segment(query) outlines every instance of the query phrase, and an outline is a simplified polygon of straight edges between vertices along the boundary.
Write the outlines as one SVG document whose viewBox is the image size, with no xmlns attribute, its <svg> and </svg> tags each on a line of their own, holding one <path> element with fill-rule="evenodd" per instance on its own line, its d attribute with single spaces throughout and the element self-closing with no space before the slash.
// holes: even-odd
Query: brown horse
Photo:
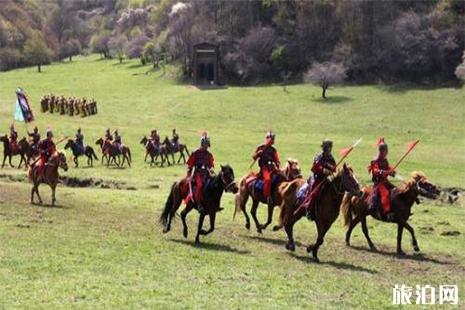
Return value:
<svg viewBox="0 0 465 310">
<path fill-rule="evenodd" d="M 413 249 L 416 252 L 420 251 L 417 241 L 415 237 L 414 230 L 407 221 L 411 214 L 411 209 L 414 203 L 419 203 L 418 194 L 430 198 L 436 198 L 440 193 L 439 187 L 429 182 L 426 177 L 422 172 L 415 171 L 411 174 L 411 178 L 400 187 L 395 189 L 392 193 L 391 206 L 394 216 L 393 221 L 389 221 L 383 218 L 380 218 L 378 212 L 369 212 L 367 203 L 365 199 L 356 197 L 345 197 L 341 207 L 345 223 L 348 227 L 345 238 L 347 246 L 350 246 L 350 239 L 352 231 L 357 224 L 361 223 L 363 232 L 371 250 L 376 250 L 374 245 L 369 236 L 366 220 L 366 216 L 370 215 L 379 220 L 387 222 L 396 223 L 398 227 L 397 234 L 397 255 L 405 255 L 401 247 L 403 228 L 407 229 L 411 233 Z M 362 189 L 365 197 L 369 197 L 372 191 L 372 186 L 367 186 Z"/>
<path fill-rule="evenodd" d="M 17 168 L 21 168 L 23 161 L 27 169 L 29 162 L 28 156 L 29 152 L 29 144 L 25 138 L 23 138 L 17 142 L 17 147 L 14 151 L 11 148 L 10 140 L 6 134 L 0 137 L 0 142 L 3 142 L 4 150 L 4 156 L 1 168 L 3 168 L 5 164 L 7 157 L 10 167 L 15 167 L 12 163 L 12 157 L 20 155 L 20 162 Z"/>
<path fill-rule="evenodd" d="M 166 137 L 165 138 L 162 144 L 163 145 L 165 146 L 168 152 L 168 154 L 171 154 L 172 158 L 173 164 L 175 163 L 174 154 L 179 152 L 180 154 L 179 158 L 178 158 L 177 162 L 179 165 L 182 158 L 184 164 L 185 164 L 187 160 L 185 155 L 190 156 L 190 154 L 188 150 L 186 145 L 179 143 L 178 143 L 176 147 L 169 139 L 170 138 Z"/>
<path fill-rule="evenodd" d="M 146 136 L 145 136 L 141 139 L 140 144 L 141 144 L 145 147 L 146 153 L 145 155 L 144 162 L 146 162 L 148 156 L 152 157 L 151 158 L 150 166 L 157 164 L 156 161 L 159 155 L 161 158 L 161 167 L 163 167 L 165 162 L 165 159 L 168 164 L 169 167 L 171 164 L 168 157 L 168 151 L 164 145 L 160 145 L 160 146 L 161 147 L 157 148 L 150 142 Z"/>
<path fill-rule="evenodd" d="M 42 200 L 39 193 L 38 188 L 41 183 L 44 183 L 49 185 L 52 191 L 52 206 L 55 206 L 56 199 L 55 194 L 56 187 L 59 181 L 59 176 L 58 169 L 61 168 L 65 171 L 69 170 L 66 162 L 66 158 L 65 154 L 60 152 L 56 152 L 48 161 L 43 168 L 43 175 L 39 177 L 38 172 L 37 165 L 31 166 L 29 170 L 29 179 L 32 181 L 33 185 L 31 192 L 31 203 L 34 204 L 34 193 L 36 193 L 40 204 L 42 204 Z"/>
<path fill-rule="evenodd" d="M 100 138 L 96 141 L 96 145 L 100 146 L 102 153 L 102 165 L 105 157 L 107 160 L 107 166 L 108 168 L 112 161 L 118 167 L 123 167 L 125 162 L 127 162 L 129 167 L 131 167 L 132 158 L 131 157 L 131 152 L 128 146 L 122 145 L 120 149 L 109 141 L 102 138 Z M 123 161 L 121 162 L 120 156 L 123 155 Z"/>
<path fill-rule="evenodd" d="M 262 191 L 258 190 L 257 192 L 254 187 L 255 181 L 247 182 L 250 177 L 254 177 L 254 173 L 251 172 L 242 178 L 239 183 L 239 191 L 235 196 L 235 204 L 236 206 L 234 216 L 239 209 L 242 211 L 246 219 L 245 227 L 250 230 L 250 220 L 245 207 L 250 196 L 253 202 L 251 210 L 251 214 L 257 229 L 257 232 L 261 233 L 272 221 L 272 218 L 274 207 L 281 205 L 281 196 L 278 189 L 280 184 L 292 181 L 298 178 L 302 178 L 300 166 L 297 160 L 288 158 L 286 167 L 279 172 L 278 179 L 279 177 L 278 183 L 272 189 L 271 195 L 273 204 L 269 204 Z M 263 225 L 259 223 L 256 214 L 260 202 L 268 205 L 268 211 L 267 222 Z"/>
<path fill-rule="evenodd" d="M 205 213 L 200 213 L 197 233 L 195 241 L 198 245 L 200 235 L 206 235 L 214 231 L 216 215 L 221 209 L 220 205 L 223 192 L 231 192 L 235 194 L 238 190 L 236 182 L 234 180 L 234 174 L 233 169 L 228 165 L 221 166 L 220 172 L 209 180 L 208 184 L 204 190 L 204 196 L 202 204 L 204 207 Z M 163 233 L 169 232 L 171 228 L 171 224 L 176 212 L 187 195 L 186 191 L 182 189 L 190 186 L 188 178 L 183 178 L 172 185 L 171 190 L 160 218 L 160 223 L 164 226 Z M 183 225 L 183 235 L 186 239 L 188 235 L 188 229 L 186 221 L 187 214 L 193 209 L 198 207 L 191 199 L 187 204 L 183 211 L 181 213 L 181 217 Z M 203 229 L 204 218 L 208 213 L 210 220 L 210 229 L 207 231 Z"/>
<path fill-rule="evenodd" d="M 307 247 L 307 253 L 312 252 L 313 257 L 318 263 L 318 249 L 323 244 L 325 235 L 330 228 L 332 224 L 338 217 L 341 203 L 345 193 L 348 192 L 353 195 L 357 195 L 361 194 L 360 187 L 351 167 L 344 164 L 342 168 L 338 170 L 336 174 L 325 182 L 315 206 L 315 222 L 317 229 L 318 235 L 316 243 Z M 288 238 L 287 249 L 293 251 L 295 250 L 295 245 L 293 237 L 293 227 L 296 222 L 304 216 L 306 212 L 305 208 L 296 205 L 296 194 L 298 190 L 298 186 L 303 181 L 299 179 L 289 183 L 283 192 L 283 198 L 281 214 L 280 218 L 281 222 L 281 226 L 284 226 Z"/>
</svg>

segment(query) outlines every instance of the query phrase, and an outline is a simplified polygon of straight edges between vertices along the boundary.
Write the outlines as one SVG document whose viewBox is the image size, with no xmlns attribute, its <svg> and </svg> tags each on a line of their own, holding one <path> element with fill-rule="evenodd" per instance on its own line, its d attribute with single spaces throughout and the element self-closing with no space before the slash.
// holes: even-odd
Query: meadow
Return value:
<svg viewBox="0 0 465 310">
<path fill-rule="evenodd" d="M 118 129 L 125 144 L 131 147 L 133 160 L 132 168 L 106 168 L 97 163 L 94 168 L 87 168 L 81 157 L 81 168 L 72 167 L 64 175 L 73 177 L 102 179 L 107 182 L 119 182 L 132 189 L 73 188 L 60 186 L 57 191 L 57 208 L 29 205 L 30 186 L 25 180 L 26 171 L 9 168 L 0 169 L 0 298 L 3 308 L 260 308 L 392 308 L 392 288 L 395 284 L 424 285 L 458 284 L 461 305 L 465 297 L 465 210 L 462 202 L 452 205 L 426 200 L 414 207 L 411 222 L 417 234 L 422 255 L 413 255 L 409 235 L 404 233 L 404 250 L 409 254 L 404 259 L 395 256 L 396 226 L 369 219 L 370 234 L 379 251 L 370 252 L 359 227 L 354 230 L 352 247 L 345 247 L 343 222 L 339 218 L 329 232 L 319 254 L 322 263 L 317 264 L 307 257 L 305 246 L 314 241 L 316 234 L 314 223 L 303 220 L 296 225 L 295 236 L 298 247 L 295 253 L 285 251 L 285 233 L 268 230 L 261 235 L 244 227 L 244 219 L 240 215 L 233 221 L 233 195 L 225 194 L 222 201 L 225 209 L 218 215 L 216 232 L 202 239 L 202 246 L 193 245 L 197 216 L 194 211 L 189 217 L 190 235 L 186 240 L 182 237 L 180 219 L 175 221 L 173 231 L 164 236 L 157 221 L 172 182 L 185 174 L 185 165 L 163 168 L 150 166 L 143 161 L 144 149 L 138 142 L 155 127 L 165 137 L 174 126 L 191 151 L 198 146 L 201 131 L 208 131 L 217 164 L 231 163 L 237 179 L 248 172 L 252 153 L 270 128 L 276 133 L 276 145 L 283 161 L 289 157 L 298 158 L 306 175 L 323 138 L 334 140 L 334 153 L 362 137 L 364 142 L 347 158 L 363 184 L 370 182 L 366 167 L 377 151 L 373 146 L 379 136 L 384 136 L 390 147 L 390 161 L 395 162 L 405 151 L 407 142 L 419 138 L 420 144 L 398 169 L 398 174 L 406 179 L 413 170 L 423 170 L 431 181 L 443 187 L 465 187 L 465 90 L 461 88 L 407 88 L 379 85 L 335 87 L 328 90 L 329 100 L 321 100 L 319 87 L 301 84 L 288 86 L 285 93 L 280 85 L 200 90 L 190 85 L 175 82 L 176 69 L 170 66 L 165 74 L 133 61 L 102 60 L 93 55 L 46 66 L 39 75 L 34 67 L 0 73 L 0 133 L 7 132 L 12 120 L 16 87 L 22 86 L 29 95 L 36 117 L 35 123 L 43 135 L 47 125 L 52 128 L 57 138 L 74 135 L 77 128 L 82 127 L 86 143 L 96 147 L 93 142 L 103 135 L 105 128 Z M 96 98 L 99 110 L 97 115 L 84 118 L 41 113 L 39 107 L 40 96 L 51 93 L 68 96 Z M 49 188 L 41 186 L 42 198 L 50 204 Z M 24 124 L 17 124 L 21 137 L 25 134 Z M 264 220 L 265 208 L 260 207 L 259 217 Z"/>
</svg>

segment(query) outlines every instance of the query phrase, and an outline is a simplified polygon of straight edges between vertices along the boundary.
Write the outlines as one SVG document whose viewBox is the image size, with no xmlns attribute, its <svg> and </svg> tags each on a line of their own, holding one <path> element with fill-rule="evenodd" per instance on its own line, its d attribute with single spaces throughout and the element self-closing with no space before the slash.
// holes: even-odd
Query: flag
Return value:
<svg viewBox="0 0 465 310">
<path fill-rule="evenodd" d="M 34 120 L 34 117 L 27 98 L 22 89 L 18 88 L 16 91 L 16 95 L 17 97 L 15 107 L 14 119 L 17 121 L 23 121 L 26 123 L 28 123 Z"/>
<path fill-rule="evenodd" d="M 419 140 L 412 141 L 407 144 L 407 151 L 409 151 L 415 147 L 419 142 L 421 140 L 417 139 Z"/>
</svg>

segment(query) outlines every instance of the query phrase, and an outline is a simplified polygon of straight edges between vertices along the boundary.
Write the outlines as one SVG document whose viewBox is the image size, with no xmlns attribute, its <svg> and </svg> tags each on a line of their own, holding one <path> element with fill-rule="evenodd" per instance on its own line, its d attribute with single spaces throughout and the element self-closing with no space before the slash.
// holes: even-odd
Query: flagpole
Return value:
<svg viewBox="0 0 465 310">
<path fill-rule="evenodd" d="M 392 170 L 395 170 L 405 158 L 416 146 L 419 142 L 421 140 L 417 139 L 410 147 L 407 151 L 398 161 L 393 167 Z"/>
</svg>

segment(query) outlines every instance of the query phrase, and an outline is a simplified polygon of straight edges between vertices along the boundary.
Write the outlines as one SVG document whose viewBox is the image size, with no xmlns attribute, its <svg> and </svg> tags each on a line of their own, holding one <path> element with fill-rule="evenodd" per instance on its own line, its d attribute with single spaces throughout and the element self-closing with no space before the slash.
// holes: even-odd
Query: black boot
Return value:
<svg viewBox="0 0 465 310">
<path fill-rule="evenodd" d="M 201 214 L 205 214 L 205 209 L 202 204 L 198 204 L 198 207 L 197 208 L 199 213 Z"/>
</svg>

